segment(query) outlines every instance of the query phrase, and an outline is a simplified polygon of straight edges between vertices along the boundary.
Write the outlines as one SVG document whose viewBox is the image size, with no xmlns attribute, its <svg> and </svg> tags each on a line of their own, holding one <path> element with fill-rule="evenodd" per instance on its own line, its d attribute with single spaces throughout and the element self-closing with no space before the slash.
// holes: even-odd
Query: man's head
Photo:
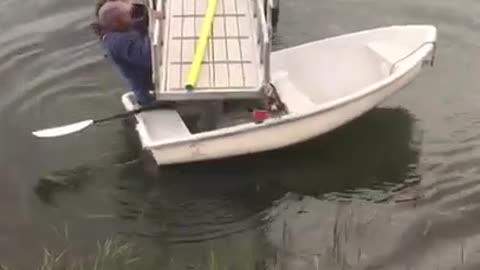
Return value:
<svg viewBox="0 0 480 270">
<path fill-rule="evenodd" d="M 96 0 L 95 3 L 95 14 L 98 18 L 99 14 L 99 12 L 101 8 L 105 3 L 110 1 L 112 2 L 117 1 L 121 1 L 127 3 L 131 5 L 133 2 L 133 0 Z"/>
<path fill-rule="evenodd" d="M 117 32 L 121 32 L 128 31 L 130 28 L 132 23 L 131 12 L 131 5 L 122 1 L 108 1 L 99 9 L 98 19 L 101 27 L 107 31 Z"/>
</svg>

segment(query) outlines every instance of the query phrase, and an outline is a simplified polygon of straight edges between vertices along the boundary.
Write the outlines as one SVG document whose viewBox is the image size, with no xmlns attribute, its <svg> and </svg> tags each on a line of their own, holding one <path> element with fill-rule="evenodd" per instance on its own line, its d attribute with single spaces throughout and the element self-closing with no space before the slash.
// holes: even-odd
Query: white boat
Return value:
<svg viewBox="0 0 480 270">
<path fill-rule="evenodd" d="M 428 25 L 407 25 L 386 27 L 330 38 L 271 53 L 271 81 L 276 88 L 281 99 L 288 109 L 288 114 L 268 119 L 260 123 L 253 121 L 228 127 L 192 134 L 176 110 L 159 110 L 141 113 L 135 116 L 137 121 L 136 128 L 143 147 L 151 152 L 158 165 L 174 164 L 217 159 L 249 154 L 281 148 L 308 140 L 337 128 L 369 111 L 389 96 L 403 88 L 413 80 L 426 64 L 433 64 L 437 34 L 436 27 Z M 132 93 L 122 96 L 122 101 L 127 111 L 136 108 Z"/>
</svg>

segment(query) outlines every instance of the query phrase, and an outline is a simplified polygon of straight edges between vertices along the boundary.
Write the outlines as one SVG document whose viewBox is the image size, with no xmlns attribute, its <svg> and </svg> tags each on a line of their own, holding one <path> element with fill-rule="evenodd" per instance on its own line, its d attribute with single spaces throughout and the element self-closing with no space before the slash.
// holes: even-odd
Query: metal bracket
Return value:
<svg viewBox="0 0 480 270">
<path fill-rule="evenodd" d="M 397 65 L 401 62 L 405 60 L 412 55 L 427 45 L 431 45 L 433 46 L 432 53 L 430 59 L 424 60 L 422 62 L 422 66 L 430 65 L 432 67 L 434 66 L 436 55 L 436 51 L 437 45 L 436 41 L 430 41 L 422 44 L 417 48 L 405 56 L 393 63 L 391 68 L 390 69 L 390 74 L 392 74 Z"/>
</svg>

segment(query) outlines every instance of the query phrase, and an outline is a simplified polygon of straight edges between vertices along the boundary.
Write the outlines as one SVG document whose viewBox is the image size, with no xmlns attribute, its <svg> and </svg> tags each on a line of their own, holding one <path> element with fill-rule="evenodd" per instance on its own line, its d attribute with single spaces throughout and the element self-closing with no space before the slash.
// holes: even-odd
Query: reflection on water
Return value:
<svg viewBox="0 0 480 270">
<path fill-rule="evenodd" d="M 404 188 L 419 181 L 417 167 L 419 160 L 420 143 L 421 137 L 409 112 L 403 109 L 378 108 L 372 111 L 357 121 L 306 144 L 288 149 L 282 155 L 293 158 L 278 159 L 274 164 L 265 164 L 268 171 L 282 177 L 276 177 L 286 189 L 302 194 L 314 196 L 323 199 L 357 198 L 372 201 L 383 200 L 389 193 L 399 191 Z"/>
<path fill-rule="evenodd" d="M 417 194 L 411 195 L 409 187 L 414 187 L 420 180 L 418 167 L 421 138 L 412 116 L 405 109 L 389 109 L 383 108 L 373 110 L 362 118 L 325 136 L 300 146 L 291 148 L 281 154 L 293 156 L 291 164 L 286 158 L 276 162 L 276 170 L 272 175 L 288 193 L 272 205 L 267 214 L 269 222 L 266 232 L 268 240 L 277 252 L 275 257 L 269 261 L 270 265 L 279 266 L 283 269 L 348 269 L 352 267 L 364 267 L 377 256 L 383 256 L 389 242 L 383 240 L 399 233 L 392 226 L 394 203 L 419 199 Z"/>
<path fill-rule="evenodd" d="M 478 74 L 480 67 L 478 24 L 479 5 L 476 0 L 454 1 L 449 0 L 359 1 L 282 1 L 281 20 L 273 41 L 275 50 L 331 36 L 392 24 L 435 24 L 439 29 L 440 44 L 436 67 L 424 71 L 413 84 L 389 99 L 384 106 L 402 106 L 414 115 L 400 109 L 377 109 L 346 127 L 305 144 L 274 152 L 222 161 L 154 170 L 142 156 L 136 139 L 125 139 L 125 129 L 115 122 L 71 136 L 49 140 L 33 139 L 29 131 L 72 121 L 99 117 L 122 110 L 119 98 L 124 91 L 122 83 L 103 54 L 96 38 L 90 31 L 89 24 L 93 18 L 92 4 L 87 1 L 63 0 L 2 0 L 0 4 L 0 25 L 3 31 L 0 37 L 0 121 L 2 128 L 0 135 L 0 262 L 14 269 L 30 269 L 40 261 L 43 246 L 58 247 L 57 236 L 52 227 L 62 228 L 68 223 L 71 248 L 94 250 L 96 242 L 112 236 L 123 236 L 144 246 L 148 256 L 158 258 L 158 269 L 206 269 L 211 250 L 232 269 L 242 269 L 246 261 L 275 257 L 270 252 L 291 260 L 276 260 L 286 269 L 349 269 L 479 269 L 480 231 L 479 185 L 480 137 Z"/>
<path fill-rule="evenodd" d="M 148 159 L 142 159 L 137 139 L 131 129 L 126 138 L 125 151 L 114 159 L 118 165 L 111 183 L 113 190 L 108 196 L 113 214 L 116 230 L 123 235 L 143 239 L 148 239 L 157 246 L 170 247 L 169 256 L 185 263 L 197 263 L 209 248 L 220 252 L 226 245 L 231 249 L 243 247 L 243 251 L 257 249 L 255 259 L 267 251 L 267 246 L 276 247 L 276 238 L 281 237 L 284 232 L 274 232 L 268 228 L 276 225 L 283 215 L 290 215 L 287 208 L 299 203 L 304 204 L 305 196 L 315 201 L 342 200 L 348 199 L 379 202 L 387 201 L 396 193 L 418 181 L 417 171 L 419 137 L 416 133 L 414 120 L 406 110 L 398 109 L 378 108 L 354 122 L 327 135 L 303 144 L 272 152 L 223 160 L 160 168 L 154 175 L 144 170 Z M 70 170 L 63 170 L 42 178 L 37 186 L 37 193 L 43 201 L 50 202 L 54 197 L 65 198 L 65 190 L 69 194 L 76 193 L 92 194 L 90 185 L 98 186 L 95 179 L 105 174 L 104 170 L 97 164 L 89 169 L 84 166 Z M 305 206 L 296 210 L 296 215 L 312 212 Z M 232 265 L 235 252 L 224 253 Z M 203 255 L 188 257 L 192 252 Z M 230 241 L 243 244 L 230 246 Z M 321 213 L 312 213 L 316 217 L 320 217 Z"/>
</svg>

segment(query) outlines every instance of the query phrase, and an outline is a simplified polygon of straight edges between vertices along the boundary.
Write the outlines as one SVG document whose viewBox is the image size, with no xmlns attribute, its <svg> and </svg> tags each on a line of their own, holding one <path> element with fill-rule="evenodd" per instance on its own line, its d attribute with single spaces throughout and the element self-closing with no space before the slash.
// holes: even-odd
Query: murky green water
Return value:
<svg viewBox="0 0 480 270">
<path fill-rule="evenodd" d="M 144 256 L 158 260 L 158 265 L 178 269 L 205 269 L 212 250 L 221 263 L 237 270 L 258 260 L 273 264 L 275 256 L 283 258 L 282 269 L 313 269 L 316 265 L 326 269 L 479 269 L 480 197 L 480 110 L 477 80 L 480 63 L 478 34 L 480 6 L 476 1 L 418 0 L 396 1 L 375 0 L 355 1 L 282 0 L 280 24 L 275 39 L 277 49 L 334 35 L 391 24 L 423 23 L 434 24 L 439 28 L 439 47 L 436 67 L 423 73 L 415 83 L 360 119 L 328 135 L 305 144 L 280 151 L 223 161 L 169 168 L 153 173 L 145 163 L 134 138 L 121 123 L 110 124 L 73 136 L 51 140 L 36 140 L 30 134 L 31 130 L 73 120 L 105 115 L 122 110 L 119 100 L 123 86 L 102 53 L 88 26 L 92 17 L 91 1 L 55 0 L 0 1 L 0 83 L 0 263 L 22 269 L 31 269 L 41 261 L 42 247 L 65 248 L 64 233 L 68 231 L 68 244 L 80 254 L 94 250 L 97 241 L 117 237 L 138 243 L 145 251 Z"/>
</svg>

